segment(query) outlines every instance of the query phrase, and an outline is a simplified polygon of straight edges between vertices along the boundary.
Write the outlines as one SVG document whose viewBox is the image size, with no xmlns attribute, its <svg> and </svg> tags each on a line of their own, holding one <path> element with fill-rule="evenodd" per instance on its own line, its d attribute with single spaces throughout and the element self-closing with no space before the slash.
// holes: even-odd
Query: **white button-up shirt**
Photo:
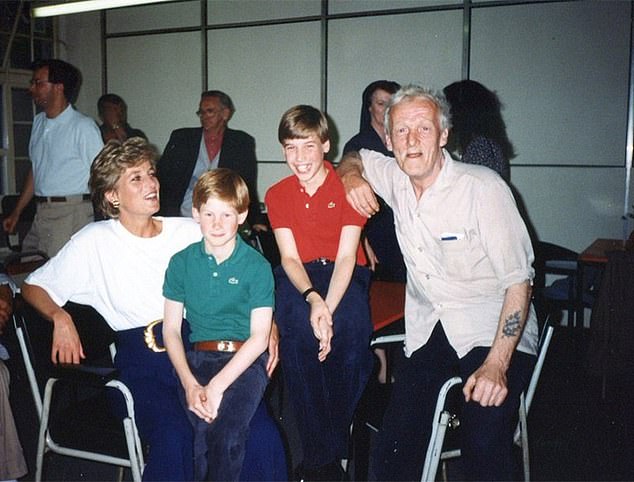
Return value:
<svg viewBox="0 0 634 482">
<path fill-rule="evenodd" d="M 436 323 L 439 319 L 451 344 L 461 358 L 476 346 L 491 346 L 497 330 L 506 290 L 509 286 L 534 279 L 532 264 L 534 256 L 529 235 L 507 184 L 492 169 L 454 161 L 444 149 L 444 164 L 436 180 L 417 200 L 410 180 L 393 159 L 373 151 L 361 150 L 365 177 L 374 189 L 394 211 L 397 236 L 407 265 L 407 284 L 405 308 L 406 341 L 405 348 L 407 357 L 426 343 Z M 518 350 L 535 355 L 537 342 L 537 325 L 535 313 L 531 306 Z"/>
</svg>

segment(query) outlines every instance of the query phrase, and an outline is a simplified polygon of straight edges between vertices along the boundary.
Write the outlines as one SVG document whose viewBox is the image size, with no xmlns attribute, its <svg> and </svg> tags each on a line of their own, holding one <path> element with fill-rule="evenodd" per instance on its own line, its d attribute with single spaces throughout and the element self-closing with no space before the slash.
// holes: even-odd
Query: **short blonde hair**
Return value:
<svg viewBox="0 0 634 482">
<path fill-rule="evenodd" d="M 231 169 L 223 168 L 218 168 L 206 172 L 201 175 L 194 187 L 192 199 L 193 207 L 198 210 L 211 198 L 218 199 L 231 205 L 238 213 L 242 213 L 248 210 L 250 200 L 248 188 L 246 183 L 241 176 Z"/>
<path fill-rule="evenodd" d="M 291 108 L 284 113 L 281 119 L 278 129 L 278 139 L 281 144 L 290 139 L 305 139 L 311 136 L 311 134 L 316 134 L 322 143 L 329 141 L 329 130 L 326 116 L 317 108 L 307 105 L 298 105 Z"/>
<path fill-rule="evenodd" d="M 128 139 L 123 143 L 115 139 L 109 141 L 96 157 L 91 165 L 89 183 L 93 205 L 105 216 L 112 218 L 119 218 L 119 209 L 114 207 L 106 198 L 106 193 L 114 189 L 122 174 L 129 168 L 138 166 L 147 161 L 155 168 L 157 155 L 155 148 L 144 139 L 140 137 L 133 137 Z"/>
</svg>

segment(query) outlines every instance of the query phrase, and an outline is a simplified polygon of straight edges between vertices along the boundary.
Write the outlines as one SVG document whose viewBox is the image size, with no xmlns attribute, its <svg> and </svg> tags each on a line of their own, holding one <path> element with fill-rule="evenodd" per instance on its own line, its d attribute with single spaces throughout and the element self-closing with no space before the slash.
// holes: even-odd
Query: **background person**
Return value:
<svg viewBox="0 0 634 482">
<path fill-rule="evenodd" d="M 372 151 L 361 150 L 361 159 L 351 154 L 340 164 L 340 173 L 350 201 L 360 213 L 370 216 L 378 207 L 373 192 L 377 191 L 395 211 L 397 235 L 407 263 L 406 322 L 405 358 L 399 369 L 374 453 L 373 466 L 377 480 L 414 480 L 420 478 L 423 461 L 421 455 L 429 441 L 436 398 L 443 383 L 452 376 L 462 376 L 464 400 L 461 418 L 461 449 L 465 478 L 477 480 L 510 480 L 514 479 L 513 440 L 520 394 L 527 385 L 534 364 L 537 342 L 536 316 L 530 302 L 533 254 L 530 239 L 507 184 L 490 169 L 454 161 L 445 149 L 450 125 L 449 107 L 442 96 L 417 86 L 406 86 L 394 95 L 386 111 L 386 128 L 394 159 Z"/>
<path fill-rule="evenodd" d="M 219 167 L 228 168 L 237 172 L 248 185 L 251 202 L 247 219 L 248 224 L 257 230 L 265 229 L 260 211 L 259 200 L 257 192 L 257 164 L 254 138 L 245 132 L 228 128 L 228 123 L 236 110 L 230 96 L 221 91 L 211 90 L 202 93 L 197 113 L 202 127 L 194 128 L 182 128 L 173 131 L 158 164 L 158 174 L 161 185 L 162 214 L 169 216 L 191 216 L 193 188 L 201 174 L 205 171 Z"/>
<path fill-rule="evenodd" d="M 452 124 L 447 143 L 447 149 L 458 159 L 465 163 L 484 165 L 499 173 L 506 182 L 510 183 L 510 169 L 509 160 L 515 157 L 514 149 L 507 135 L 504 121 L 501 114 L 501 104 L 497 95 L 478 82 L 471 80 L 462 80 L 446 86 L 443 90 L 450 107 Z"/>
<path fill-rule="evenodd" d="M 31 165 L 15 208 L 3 221 L 3 230 L 13 233 L 22 212 L 35 195 L 37 210 L 31 229 L 22 243 L 23 252 L 38 249 L 52 256 L 70 239 L 71 235 L 93 220 L 93 208 L 87 191 L 90 165 L 103 146 L 101 136 L 94 120 L 75 110 L 72 105 L 78 94 L 81 81 L 80 71 L 69 63 L 57 59 L 39 60 L 32 64 L 33 76 L 30 83 L 30 92 L 34 102 L 42 111 L 34 117 L 29 146 Z"/>
<path fill-rule="evenodd" d="M 110 93 L 101 96 L 98 100 L 97 104 L 99 116 L 102 122 L 99 127 L 104 143 L 112 139 L 116 139 L 122 142 L 131 137 L 141 137 L 147 140 L 147 137 L 143 131 L 131 127 L 127 121 L 127 105 L 123 98 L 116 94 Z"/>
<path fill-rule="evenodd" d="M 375 279 L 404 282 L 406 278 L 406 269 L 394 229 L 394 216 L 392 210 L 381 198 L 377 197 L 380 207 L 377 213 L 368 220 L 364 229 L 364 243 L 370 267 L 375 273 Z M 380 80 L 370 83 L 363 92 L 360 119 L 360 132 L 350 139 L 344 147 L 343 153 L 365 149 L 373 150 L 389 156 L 393 155 L 386 145 L 386 136 L 384 126 L 384 119 L 385 109 L 391 97 L 401 86 L 396 82 L 384 80 Z M 381 381 L 385 382 L 385 372 L 383 369 L 380 375 Z"/>
<path fill-rule="evenodd" d="M 394 225 L 394 215 L 392 210 L 381 197 L 377 195 L 377 201 L 380 206 L 378 212 L 369 219 L 364 228 L 362 237 L 369 267 L 374 271 L 374 279 L 401 282 L 406 282 L 406 270 L 403 258 L 396 236 Z M 389 156 L 393 155 L 386 145 L 386 137 L 384 125 L 384 119 L 385 109 L 391 97 L 400 87 L 398 83 L 386 80 L 379 80 L 369 84 L 363 91 L 360 118 L 360 131 L 348 141 L 344 147 L 343 153 L 365 149 L 377 151 Z M 375 348 L 374 352 L 379 361 L 377 378 L 380 383 L 387 383 L 387 362 L 385 348 Z"/>
</svg>

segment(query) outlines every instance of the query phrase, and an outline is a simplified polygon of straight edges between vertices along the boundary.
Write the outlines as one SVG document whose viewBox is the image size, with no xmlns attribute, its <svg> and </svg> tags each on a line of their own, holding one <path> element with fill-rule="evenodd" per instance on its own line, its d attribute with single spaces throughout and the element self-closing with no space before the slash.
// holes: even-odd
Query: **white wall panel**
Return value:
<svg viewBox="0 0 634 482">
<path fill-rule="evenodd" d="M 199 120 L 195 113 L 198 107 L 201 89 L 200 35 L 196 33 L 176 33 L 138 37 L 117 38 L 108 40 L 108 79 L 109 91 L 121 95 L 128 105 L 128 120 L 131 125 L 144 131 L 150 140 L 162 152 L 172 130 L 176 128 L 199 125 Z"/>
<path fill-rule="evenodd" d="M 195 0 L 185 1 L 181 0 L 174 3 L 167 3 L 144 6 L 132 7 L 108 10 L 106 18 L 107 29 L 108 33 L 115 33 L 144 30 L 200 26 L 200 15 L 201 9 L 199 0 Z"/>
<path fill-rule="evenodd" d="M 358 132 L 362 92 L 370 82 L 381 79 L 393 80 L 402 84 L 413 83 L 439 88 L 460 78 L 461 68 L 461 53 L 462 11 L 446 11 L 421 14 L 387 16 L 334 20 L 329 23 L 328 46 L 328 111 L 337 126 L 340 136 L 338 150 L 340 154 L 346 141 Z"/>
<path fill-rule="evenodd" d="M 209 76 L 209 88 L 222 90 L 231 96 L 236 106 L 236 113 L 230 123 L 231 127 L 246 131 L 256 138 L 257 156 L 259 160 L 272 161 L 283 161 L 277 137 L 277 129 L 281 116 L 288 108 L 300 103 L 320 106 L 320 22 L 305 23 L 258 27 L 247 29 L 226 29 L 210 31 L 208 44 Z M 260 183 L 261 195 L 267 186 Z"/>
<path fill-rule="evenodd" d="M 389 9 L 406 8 L 427 7 L 441 5 L 447 5 L 452 2 L 448 0 L 329 0 L 329 14 L 335 14 L 348 13 L 366 11 L 387 10 Z M 457 3 L 461 5 L 463 1 L 458 1 Z"/>
<path fill-rule="evenodd" d="M 517 163 L 579 165 L 624 165 L 629 55 L 630 2 L 600 1 L 473 9 L 471 77 L 497 92 L 506 107 L 504 114 L 510 137 L 518 152 Z"/>
<path fill-rule="evenodd" d="M 320 15 L 321 11 L 321 0 L 232 0 L 229 5 L 226 1 L 216 0 L 208 0 L 208 21 L 209 25 L 228 23 L 252 21 L 263 21 L 284 18 L 302 17 Z"/>
</svg>

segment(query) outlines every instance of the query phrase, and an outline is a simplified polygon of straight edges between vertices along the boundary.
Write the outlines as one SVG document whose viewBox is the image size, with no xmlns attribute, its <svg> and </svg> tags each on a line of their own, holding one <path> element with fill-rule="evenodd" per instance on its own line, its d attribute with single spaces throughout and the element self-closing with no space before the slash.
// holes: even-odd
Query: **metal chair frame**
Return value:
<svg viewBox="0 0 634 482">
<path fill-rule="evenodd" d="M 457 428 L 460 423 L 456 415 L 446 407 L 447 396 L 452 389 L 463 382 L 461 378 L 456 376 L 447 380 L 440 389 L 438 394 L 432 426 L 432 431 L 425 455 L 425 460 L 421 477 L 421 482 L 433 482 L 436 478 L 439 462 L 443 462 L 444 481 L 447 475 L 444 461 L 461 456 L 461 449 L 443 450 L 443 445 L 446 432 L 448 428 Z M 522 448 L 524 480 L 528 482 L 530 478 L 530 464 L 527 416 L 530 409 L 554 331 L 555 330 L 547 318 L 540 337 L 537 360 L 526 391 L 520 395 L 519 416 L 518 424 L 514 434 L 514 443 Z M 372 339 L 371 346 L 390 343 L 403 342 L 405 338 L 405 334 L 397 334 Z M 379 431 L 376 427 L 369 426 L 372 430 Z"/>
<path fill-rule="evenodd" d="M 128 458 L 122 458 L 103 453 L 94 452 L 60 445 L 53 439 L 49 430 L 51 419 L 51 404 L 56 384 L 63 379 L 65 370 L 73 378 L 77 378 L 71 374 L 75 369 L 60 369 L 60 378 L 52 377 L 47 380 L 42 398 L 34 366 L 34 357 L 23 313 L 16 312 L 13 317 L 15 330 L 40 424 L 36 457 L 36 467 L 35 482 L 42 481 L 44 461 L 44 455 L 49 451 L 62 455 L 114 465 L 124 468 L 130 468 L 133 482 L 140 482 L 144 466 L 144 459 L 142 446 L 135 422 L 134 403 L 132 396 L 127 386 L 119 380 L 106 378 L 102 375 L 94 375 L 95 370 L 85 366 L 83 376 L 89 376 L 93 374 L 94 379 L 91 383 L 101 383 L 101 385 L 120 392 L 124 399 L 127 413 L 122 423 L 125 436 Z"/>
</svg>

